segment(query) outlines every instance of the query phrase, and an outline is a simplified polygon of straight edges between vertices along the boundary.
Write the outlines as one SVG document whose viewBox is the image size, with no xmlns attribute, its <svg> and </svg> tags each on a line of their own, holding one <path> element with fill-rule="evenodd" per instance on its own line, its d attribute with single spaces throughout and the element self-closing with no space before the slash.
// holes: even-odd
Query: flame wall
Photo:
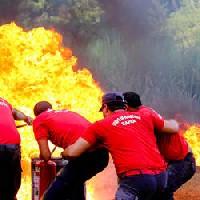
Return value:
<svg viewBox="0 0 200 200">
<path fill-rule="evenodd" d="M 1 74 L 0 81 L 0 86 L 1 96 L 9 101 L 13 106 L 29 115 L 33 116 L 32 108 L 37 101 L 44 100 L 48 100 L 53 104 L 55 109 L 66 108 L 78 112 L 91 121 L 94 121 L 102 117 L 98 111 L 100 106 L 100 99 L 102 92 L 93 79 L 91 74 L 87 69 L 79 70 L 75 70 L 77 58 L 72 55 L 71 50 L 63 46 L 62 41 L 62 37 L 58 33 L 42 28 L 37 28 L 26 32 L 15 24 L 13 23 L 0 26 L 0 70 Z M 38 155 L 38 147 L 34 139 L 31 127 L 20 128 L 22 143 L 22 158 L 23 176 L 21 188 L 18 197 L 21 200 L 30 200 L 31 196 L 30 157 Z M 87 199 L 103 199 L 110 198 L 106 195 L 114 196 L 117 184 L 115 173 L 112 165 L 103 174 L 100 178 L 99 174 L 96 178 L 98 184 L 93 180 L 89 183 L 91 194 Z M 192 147 L 196 157 L 198 165 L 200 164 L 199 155 L 199 143 L 200 129 L 196 124 L 187 130 L 185 136 Z M 105 193 L 104 196 L 99 195 L 95 197 L 95 194 Z"/>
<path fill-rule="evenodd" d="M 9 101 L 13 106 L 29 115 L 33 116 L 32 109 L 36 102 L 43 100 L 47 100 L 51 102 L 55 109 L 64 108 L 79 112 L 81 114 L 91 121 L 94 121 L 102 117 L 98 112 L 100 105 L 100 97 L 102 96 L 102 92 L 93 79 L 91 74 L 87 69 L 79 70 L 75 70 L 76 64 L 76 57 L 72 55 L 72 51 L 69 49 L 64 47 L 62 43 L 62 37 L 58 33 L 42 28 L 37 28 L 26 32 L 14 23 L 12 23 L 0 26 L 0 70 L 1 74 L 0 81 L 0 95 Z M 21 188 L 18 197 L 21 200 L 30 200 L 31 196 L 30 157 L 38 155 L 38 147 L 34 139 L 31 127 L 26 127 L 19 130 L 21 135 L 22 145 L 22 158 L 23 176 Z"/>
</svg>

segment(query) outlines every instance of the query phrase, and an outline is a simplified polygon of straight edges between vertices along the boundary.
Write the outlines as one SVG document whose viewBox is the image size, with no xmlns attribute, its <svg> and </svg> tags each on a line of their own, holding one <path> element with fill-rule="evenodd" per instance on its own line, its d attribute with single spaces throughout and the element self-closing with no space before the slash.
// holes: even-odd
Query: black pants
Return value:
<svg viewBox="0 0 200 200">
<path fill-rule="evenodd" d="M 16 200 L 16 195 L 20 187 L 21 181 L 21 162 L 20 164 L 21 159 L 20 146 L 16 145 L 10 145 L 13 148 L 9 148 L 9 145 L 4 145 L 0 145 L 0 200 Z"/>
<path fill-rule="evenodd" d="M 167 174 L 168 173 L 164 172 L 163 173 L 155 175 L 142 174 L 125 177 L 120 179 L 119 183 L 119 187 L 116 194 L 116 200 L 155 200 L 155 196 L 162 191 L 165 187 L 167 183 Z"/>
<path fill-rule="evenodd" d="M 175 161 L 171 161 L 169 164 L 167 171 L 168 175 L 168 182 L 167 187 L 161 195 L 160 197 L 156 198 L 156 200 L 173 200 L 173 193 L 185 183 L 190 179 L 191 179 L 194 174 L 196 171 L 196 163 L 192 153 L 188 153 L 184 160 Z"/>
<path fill-rule="evenodd" d="M 109 159 L 109 155 L 107 150 L 104 148 L 100 148 L 92 152 L 87 152 L 83 154 L 79 157 L 73 160 L 70 160 L 68 164 L 63 168 L 61 172 L 56 178 L 45 193 L 44 196 L 44 200 L 85 200 L 84 189 L 84 182 L 103 170 L 108 164 Z"/>
</svg>

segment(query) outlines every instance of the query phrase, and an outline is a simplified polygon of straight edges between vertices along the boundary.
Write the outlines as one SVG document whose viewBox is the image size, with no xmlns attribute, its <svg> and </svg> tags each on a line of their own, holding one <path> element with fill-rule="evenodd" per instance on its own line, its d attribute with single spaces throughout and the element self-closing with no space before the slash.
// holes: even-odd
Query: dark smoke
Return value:
<svg viewBox="0 0 200 200">
<path fill-rule="evenodd" d="M 159 1 L 153 0 L 100 0 L 101 5 L 105 10 L 104 20 L 108 27 L 113 31 L 108 38 L 109 33 L 105 31 L 107 35 L 104 37 L 109 39 L 110 50 L 107 53 L 112 61 L 115 56 L 117 61 L 113 62 L 113 67 L 111 61 L 101 61 L 106 55 L 99 56 L 100 58 L 95 60 L 96 63 L 90 61 L 93 57 L 89 59 L 89 65 L 97 78 L 105 90 L 109 90 L 136 91 L 141 95 L 144 103 L 153 107 L 166 117 L 173 117 L 181 113 L 185 119 L 192 122 L 197 122 L 199 119 L 199 97 L 195 94 L 198 92 L 197 88 L 197 84 L 189 82 L 194 76 L 190 66 L 183 59 L 187 59 L 178 48 L 173 40 L 173 36 L 169 35 L 166 31 L 161 31 L 170 15 L 179 10 L 181 5 L 180 0 L 163 0 Z M 117 39 L 119 40 L 121 51 L 124 57 L 120 57 L 120 53 L 116 55 L 116 46 L 113 45 Z M 116 40 L 115 35 L 120 35 Z M 114 47 L 112 50 L 112 44 Z M 185 80 L 183 81 L 183 76 Z"/>
</svg>

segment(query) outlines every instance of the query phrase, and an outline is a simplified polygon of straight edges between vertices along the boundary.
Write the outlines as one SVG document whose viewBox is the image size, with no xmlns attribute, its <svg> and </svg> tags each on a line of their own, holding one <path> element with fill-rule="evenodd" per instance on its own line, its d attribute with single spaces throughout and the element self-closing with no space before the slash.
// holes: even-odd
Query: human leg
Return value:
<svg viewBox="0 0 200 200">
<path fill-rule="evenodd" d="M 84 183 L 80 183 L 77 176 L 76 172 L 76 168 L 77 168 L 74 161 L 69 161 L 67 165 L 62 169 L 60 171 L 57 175 L 55 179 L 51 184 L 44 194 L 43 199 L 46 200 L 58 200 L 56 199 L 63 200 L 75 200 L 79 199 L 81 200 L 85 200 L 84 193 L 83 194 L 84 188 Z"/>
<path fill-rule="evenodd" d="M 109 158 L 109 155 L 107 150 L 103 148 L 101 148 L 94 151 L 85 153 L 79 157 L 73 160 L 70 160 L 53 182 L 45 193 L 44 196 L 44 200 L 67 200 L 65 199 L 75 200 L 80 199 L 78 200 L 84 199 L 83 194 L 83 192 L 79 192 L 80 190 L 83 191 L 84 187 L 84 182 L 101 171 L 107 166 Z M 76 196 L 79 194 L 79 197 Z"/>
<path fill-rule="evenodd" d="M 13 181 L 13 186 L 14 190 L 13 193 L 15 194 L 15 198 L 16 196 L 18 191 L 19 191 L 21 184 L 21 175 L 22 171 L 21 162 L 21 155 L 20 146 L 16 151 L 14 156 L 13 157 L 13 178 L 14 176 Z M 16 198 L 14 199 L 16 200 Z"/>
<path fill-rule="evenodd" d="M 135 189 L 130 187 L 126 184 L 120 184 L 120 185 L 117 191 L 115 197 L 116 195 L 115 200 L 139 200 L 138 194 L 136 189 L 135 191 Z"/>
<path fill-rule="evenodd" d="M 120 181 L 119 187 L 116 194 L 116 200 L 148 200 L 153 199 L 153 197 L 159 188 L 163 188 L 164 186 L 165 181 L 165 177 L 164 175 L 160 175 L 160 178 L 156 177 L 156 175 L 155 175 L 139 174 L 141 175 L 136 175 L 127 177 L 123 177 Z"/>
<path fill-rule="evenodd" d="M 196 171 L 196 163 L 192 153 L 188 153 L 184 160 L 174 161 L 170 162 L 169 166 L 167 170 L 168 174 L 168 181 L 167 186 L 163 193 L 161 194 L 160 198 L 155 199 L 158 200 L 173 200 L 173 193 L 185 183 L 190 179 L 191 179 L 194 174 Z"/>
<path fill-rule="evenodd" d="M 4 149 L 3 152 L 1 148 L 0 155 L 0 164 L 1 162 L 0 169 L 0 199 L 3 200 L 14 200 L 16 199 L 16 195 L 19 189 L 21 181 L 21 169 L 20 158 L 21 160 L 20 154 L 20 150 L 18 149 Z"/>
</svg>

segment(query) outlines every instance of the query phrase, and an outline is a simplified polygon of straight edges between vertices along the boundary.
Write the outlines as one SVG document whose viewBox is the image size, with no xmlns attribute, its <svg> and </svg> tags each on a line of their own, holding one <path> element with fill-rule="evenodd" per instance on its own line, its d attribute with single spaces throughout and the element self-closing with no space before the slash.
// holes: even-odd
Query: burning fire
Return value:
<svg viewBox="0 0 200 200">
<path fill-rule="evenodd" d="M 198 125 L 193 125 L 191 126 L 185 131 L 184 135 L 188 142 L 195 156 L 197 165 L 200 166 L 200 138 L 199 140 L 200 136 L 200 126 Z"/>
<path fill-rule="evenodd" d="M 75 70 L 77 58 L 72 55 L 72 51 L 69 49 L 64 47 L 62 43 L 62 36 L 54 31 L 46 30 L 43 28 L 37 28 L 26 32 L 14 23 L 12 23 L 0 26 L 0 55 L 1 76 L 0 80 L 1 96 L 8 100 L 13 106 L 29 115 L 33 116 L 32 109 L 36 102 L 43 100 L 48 100 L 53 104 L 55 109 L 66 108 L 78 112 L 91 121 L 94 121 L 102 117 L 98 110 L 100 106 L 100 97 L 102 96 L 102 92 L 93 79 L 91 74 L 87 69 Z M 31 200 L 31 157 L 38 155 L 38 147 L 35 141 L 31 127 L 25 127 L 20 129 L 22 150 L 22 159 L 23 175 L 21 188 L 17 197 L 21 200 Z"/>
<path fill-rule="evenodd" d="M 70 49 L 64 47 L 62 43 L 62 36 L 54 31 L 46 30 L 43 28 L 37 28 L 26 32 L 15 24 L 13 23 L 0 26 L 0 57 L 1 75 L 0 80 L 1 92 L 1 96 L 8 100 L 13 106 L 29 115 L 33 116 L 32 109 L 36 102 L 42 100 L 48 100 L 53 104 L 55 109 L 67 108 L 81 114 L 91 121 L 94 121 L 102 117 L 98 110 L 100 106 L 100 98 L 103 93 L 93 79 L 91 74 L 87 69 L 75 70 L 77 60 Z M 21 134 L 23 175 L 21 188 L 18 194 L 19 200 L 31 200 L 31 157 L 38 156 L 38 147 L 35 141 L 31 127 L 24 127 L 19 130 Z M 194 125 L 185 132 L 185 136 L 191 146 L 196 157 L 198 165 L 200 165 L 200 153 L 199 146 L 200 126 Z M 86 199 L 98 199 L 93 196 L 97 189 L 95 189 L 94 182 L 91 181 L 89 189 L 89 195 Z M 107 184 L 116 188 L 117 179 Z M 112 174 L 109 180 L 116 176 Z M 110 176 L 110 172 L 106 176 Z"/>
</svg>

